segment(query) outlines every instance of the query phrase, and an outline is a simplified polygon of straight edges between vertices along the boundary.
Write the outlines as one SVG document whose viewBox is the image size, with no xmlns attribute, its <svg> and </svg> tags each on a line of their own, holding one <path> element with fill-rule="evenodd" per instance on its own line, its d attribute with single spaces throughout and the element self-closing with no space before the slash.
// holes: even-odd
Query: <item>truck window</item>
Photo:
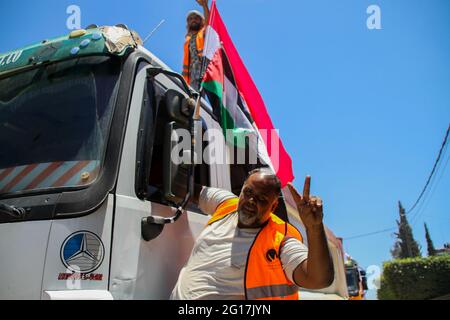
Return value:
<svg viewBox="0 0 450 320">
<path fill-rule="evenodd" d="M 347 268 L 346 271 L 346 278 L 348 290 L 350 296 L 354 296 L 358 295 L 359 289 L 359 282 L 358 275 L 355 268 Z"/>
<path fill-rule="evenodd" d="M 169 205 L 174 205 L 166 200 L 163 195 L 163 162 L 164 140 L 164 132 L 166 124 L 171 121 L 167 112 L 166 105 L 163 97 L 166 90 L 159 83 L 155 82 L 153 89 L 154 90 L 153 105 L 155 109 L 154 116 L 154 129 L 151 160 L 150 165 L 149 183 L 147 187 L 147 199 L 151 201 Z M 206 186 L 210 186 L 210 166 L 202 160 L 202 164 L 195 164 L 195 175 L 194 180 L 196 184 L 201 184 Z M 190 210 L 201 212 L 192 202 L 188 206 Z M 202 150 L 207 147 L 207 142 L 202 142 Z M 202 131 L 206 130 L 206 125 L 203 121 L 203 126 Z"/>
<path fill-rule="evenodd" d="M 249 155 L 250 154 L 249 143 L 246 143 L 244 151 L 237 146 L 233 145 L 229 145 L 230 152 L 234 152 L 234 161 L 230 165 L 230 170 L 231 190 L 234 194 L 239 195 L 241 191 L 243 184 L 247 177 L 248 173 L 252 170 L 257 168 L 263 166 L 263 165 L 258 157 L 256 163 L 252 163 L 254 162 Z M 240 164 L 237 160 L 237 156 L 240 151 L 245 157 L 245 162 Z"/>
<path fill-rule="evenodd" d="M 102 163 L 109 134 L 109 129 L 113 111 L 120 70 L 120 61 L 112 57 L 102 57 L 98 56 L 73 59 L 39 67 L 0 79 L 0 194 L 53 188 L 85 186 L 93 182 L 99 174 Z"/>
</svg>

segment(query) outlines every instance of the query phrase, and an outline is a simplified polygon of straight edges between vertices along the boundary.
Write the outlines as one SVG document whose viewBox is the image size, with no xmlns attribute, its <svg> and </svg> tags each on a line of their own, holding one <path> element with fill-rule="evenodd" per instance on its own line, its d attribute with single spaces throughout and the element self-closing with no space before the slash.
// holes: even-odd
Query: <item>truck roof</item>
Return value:
<svg viewBox="0 0 450 320">
<path fill-rule="evenodd" d="M 75 30 L 63 36 L 44 40 L 29 46 L 5 53 L 0 55 L 0 75 L 10 71 L 34 66 L 43 63 L 69 59 L 73 57 L 78 57 L 99 54 L 123 56 L 142 45 L 142 41 L 138 34 L 134 31 L 130 30 L 124 25 L 118 25 L 114 26 L 105 26 L 86 29 Z"/>
<path fill-rule="evenodd" d="M 174 71 L 155 55 L 144 47 L 141 38 L 138 33 L 122 24 L 113 26 L 91 27 L 72 31 L 65 35 L 41 41 L 37 43 L 5 53 L 0 53 L 0 76 L 13 72 L 20 71 L 44 63 L 60 61 L 77 57 L 97 55 L 105 55 L 126 56 L 133 51 L 138 51 L 143 53 L 150 58 L 152 65 L 171 71 Z M 212 108 L 203 97 L 202 100 L 202 108 L 211 113 Z"/>
</svg>

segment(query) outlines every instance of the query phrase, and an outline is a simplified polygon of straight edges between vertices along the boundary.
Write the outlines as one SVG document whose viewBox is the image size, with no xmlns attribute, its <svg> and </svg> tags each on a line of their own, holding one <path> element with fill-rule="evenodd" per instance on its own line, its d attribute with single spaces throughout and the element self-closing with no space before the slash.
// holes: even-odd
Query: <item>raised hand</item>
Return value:
<svg viewBox="0 0 450 320">
<path fill-rule="evenodd" d="M 196 1 L 200 6 L 205 7 L 205 6 L 208 7 L 208 0 L 196 0 Z"/>
<path fill-rule="evenodd" d="M 296 204 L 299 215 L 302 221 L 306 228 L 309 228 L 321 225 L 323 220 L 323 209 L 322 200 L 318 197 L 310 196 L 310 192 L 311 176 L 306 176 L 305 181 L 303 192 L 301 196 L 291 183 L 287 183 Z"/>
</svg>

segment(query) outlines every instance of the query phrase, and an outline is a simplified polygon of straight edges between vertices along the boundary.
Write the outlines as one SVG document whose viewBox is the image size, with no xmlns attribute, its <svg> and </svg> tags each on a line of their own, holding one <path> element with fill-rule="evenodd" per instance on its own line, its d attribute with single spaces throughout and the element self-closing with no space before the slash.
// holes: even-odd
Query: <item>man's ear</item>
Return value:
<svg viewBox="0 0 450 320">
<path fill-rule="evenodd" d="M 279 203 L 278 197 L 273 203 L 272 205 L 271 212 L 275 212 L 276 209 Z"/>
</svg>

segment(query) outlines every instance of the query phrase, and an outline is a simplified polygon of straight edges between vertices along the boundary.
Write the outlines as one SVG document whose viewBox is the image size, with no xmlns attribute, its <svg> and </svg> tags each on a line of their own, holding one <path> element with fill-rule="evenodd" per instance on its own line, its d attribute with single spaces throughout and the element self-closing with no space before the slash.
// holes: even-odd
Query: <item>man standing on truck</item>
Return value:
<svg viewBox="0 0 450 320">
<path fill-rule="evenodd" d="M 314 289 L 330 286 L 334 278 L 333 267 L 329 252 L 323 224 L 322 202 L 320 198 L 309 195 L 310 185 L 310 177 L 306 177 L 303 195 L 299 195 L 292 185 L 288 185 L 296 203 L 299 215 L 305 226 L 309 249 L 302 243 L 302 236 L 294 226 L 285 222 L 273 214 L 278 204 L 278 199 L 281 192 L 281 184 L 277 176 L 266 169 L 259 168 L 251 171 L 243 186 L 239 197 L 226 190 L 204 187 L 196 192 L 193 199 L 206 214 L 213 214 L 207 225 L 198 238 L 188 261 L 181 271 L 170 299 L 298 299 L 298 286 Z"/>
<path fill-rule="evenodd" d="M 192 10 L 188 12 L 187 19 L 187 33 L 184 45 L 183 68 L 182 74 L 187 83 L 191 85 L 191 87 L 198 91 L 200 88 L 200 84 L 202 76 L 202 68 L 204 60 L 203 53 L 206 27 L 209 19 L 209 15 L 208 0 L 196 0 L 202 7 L 204 12 L 203 16 L 198 10 Z"/>
</svg>

